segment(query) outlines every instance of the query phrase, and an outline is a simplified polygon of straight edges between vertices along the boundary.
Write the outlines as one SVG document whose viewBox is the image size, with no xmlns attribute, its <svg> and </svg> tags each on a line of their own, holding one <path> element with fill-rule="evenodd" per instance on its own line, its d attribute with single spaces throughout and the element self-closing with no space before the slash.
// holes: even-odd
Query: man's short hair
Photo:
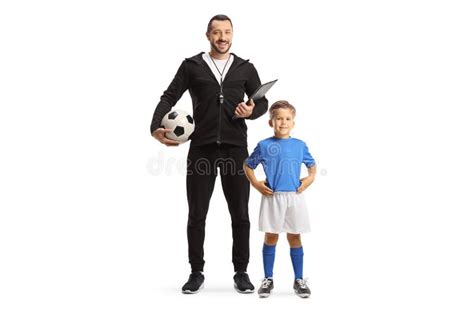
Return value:
<svg viewBox="0 0 474 316">
<path fill-rule="evenodd" d="M 208 24 L 207 31 L 208 34 L 211 30 L 211 27 L 212 23 L 214 20 L 221 21 L 229 21 L 232 27 L 233 27 L 233 25 L 231 19 L 226 15 L 220 14 L 218 15 L 214 15 L 216 16 L 212 17 Z"/>
<path fill-rule="evenodd" d="M 270 117 L 271 119 L 273 118 L 276 111 L 276 110 L 281 109 L 290 109 L 294 117 L 296 114 L 296 110 L 294 106 L 287 101 L 285 100 L 279 100 L 272 104 L 269 110 Z"/>
</svg>

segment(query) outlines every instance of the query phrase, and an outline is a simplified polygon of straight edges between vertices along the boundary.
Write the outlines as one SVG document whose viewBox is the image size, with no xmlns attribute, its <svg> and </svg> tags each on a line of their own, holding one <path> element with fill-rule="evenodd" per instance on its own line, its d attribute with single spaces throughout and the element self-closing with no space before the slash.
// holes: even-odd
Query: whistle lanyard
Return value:
<svg viewBox="0 0 474 316">
<path fill-rule="evenodd" d="M 209 56 L 211 60 L 218 72 L 220 76 L 220 91 L 219 100 L 220 104 L 223 104 L 224 100 L 223 91 L 223 76 L 225 72 L 225 70 L 227 66 L 231 56 L 229 54 L 229 57 L 226 62 L 223 68 L 222 72 L 220 71 L 211 55 Z"/>
</svg>

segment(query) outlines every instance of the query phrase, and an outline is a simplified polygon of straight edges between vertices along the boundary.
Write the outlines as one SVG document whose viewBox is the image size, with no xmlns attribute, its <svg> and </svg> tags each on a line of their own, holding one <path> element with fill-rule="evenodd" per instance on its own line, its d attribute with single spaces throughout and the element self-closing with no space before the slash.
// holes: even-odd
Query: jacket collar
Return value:
<svg viewBox="0 0 474 316">
<path fill-rule="evenodd" d="M 199 64 L 203 64 L 207 65 L 204 60 L 202 56 L 204 53 L 205 52 L 200 52 L 200 53 L 194 56 L 187 58 L 185 58 L 186 60 L 199 63 Z M 246 60 L 239 57 L 236 54 L 232 53 L 230 54 L 233 55 L 234 59 L 233 64 L 232 62 L 231 68 L 233 68 L 240 65 L 240 64 L 249 62 L 248 58 L 247 60 Z"/>
<path fill-rule="evenodd" d="M 202 52 L 198 54 L 189 58 L 185 58 L 185 60 L 196 63 L 200 65 L 205 69 L 209 76 L 219 84 L 212 71 L 204 60 L 202 56 L 205 52 Z M 245 60 L 232 53 L 231 54 L 233 55 L 234 59 L 227 73 L 226 78 L 228 78 L 229 74 L 237 67 L 241 65 L 249 62 L 249 59 Z M 225 78 L 224 81 L 226 80 Z"/>
</svg>

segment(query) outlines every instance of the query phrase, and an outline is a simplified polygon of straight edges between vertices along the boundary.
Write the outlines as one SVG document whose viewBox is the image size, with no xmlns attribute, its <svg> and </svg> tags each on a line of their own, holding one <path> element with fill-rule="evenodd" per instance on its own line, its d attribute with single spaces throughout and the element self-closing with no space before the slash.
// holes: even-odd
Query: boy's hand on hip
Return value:
<svg viewBox="0 0 474 316">
<path fill-rule="evenodd" d="M 301 185 L 300 186 L 297 190 L 297 193 L 301 193 L 305 190 L 313 183 L 314 179 L 314 177 L 309 176 L 304 178 L 303 178 L 299 181 L 301 181 Z"/>
<path fill-rule="evenodd" d="M 251 184 L 255 187 L 254 188 L 258 190 L 262 195 L 269 196 L 273 195 L 273 191 L 268 187 L 265 185 L 265 181 L 258 181 L 254 183 Z"/>
</svg>

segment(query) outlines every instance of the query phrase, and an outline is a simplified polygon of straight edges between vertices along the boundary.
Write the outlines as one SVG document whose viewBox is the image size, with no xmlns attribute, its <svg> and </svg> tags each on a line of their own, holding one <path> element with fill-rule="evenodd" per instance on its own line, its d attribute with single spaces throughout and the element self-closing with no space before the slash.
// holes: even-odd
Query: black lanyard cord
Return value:
<svg viewBox="0 0 474 316">
<path fill-rule="evenodd" d="M 222 72 L 220 71 L 215 62 L 213 58 L 209 54 L 209 56 L 211 60 L 218 72 L 220 76 L 220 94 L 219 96 L 220 104 L 223 104 L 224 99 L 223 92 L 223 86 L 222 88 L 223 82 L 223 77 L 224 73 L 229 61 L 231 56 L 228 58 L 223 68 Z"/>
</svg>

